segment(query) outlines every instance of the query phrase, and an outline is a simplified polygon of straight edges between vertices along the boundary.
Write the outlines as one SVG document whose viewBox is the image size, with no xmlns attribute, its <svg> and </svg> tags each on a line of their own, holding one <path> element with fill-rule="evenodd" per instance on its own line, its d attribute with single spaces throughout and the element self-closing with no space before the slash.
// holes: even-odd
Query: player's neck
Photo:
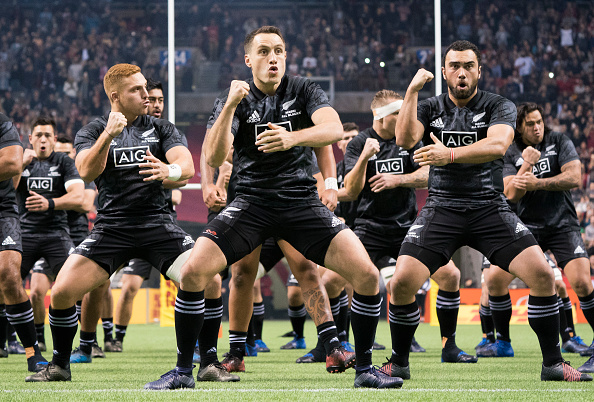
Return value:
<svg viewBox="0 0 594 402">
<path fill-rule="evenodd" d="M 116 106 L 118 105 L 114 105 L 111 110 L 113 112 L 118 112 L 123 114 L 126 119 L 127 123 L 126 127 L 130 127 L 134 121 L 138 118 L 138 115 L 132 114 L 125 111 L 121 110 Z"/>
<path fill-rule="evenodd" d="M 478 91 L 478 86 L 470 97 L 462 99 L 455 98 L 449 90 L 448 91 L 448 95 L 449 99 L 453 102 L 456 107 L 460 108 L 464 107 L 477 95 Z"/>
<path fill-rule="evenodd" d="M 275 95 L 276 91 L 278 88 L 280 84 L 280 82 L 276 83 L 265 83 L 261 81 L 254 78 L 254 85 L 263 93 L 268 96 L 272 96 Z"/>
<path fill-rule="evenodd" d="M 383 129 L 381 124 L 376 124 L 377 121 L 374 121 L 374 124 L 371 126 L 378 135 L 380 137 L 385 140 L 389 140 L 394 138 L 395 136 L 395 132 L 390 132 L 387 130 Z"/>
</svg>

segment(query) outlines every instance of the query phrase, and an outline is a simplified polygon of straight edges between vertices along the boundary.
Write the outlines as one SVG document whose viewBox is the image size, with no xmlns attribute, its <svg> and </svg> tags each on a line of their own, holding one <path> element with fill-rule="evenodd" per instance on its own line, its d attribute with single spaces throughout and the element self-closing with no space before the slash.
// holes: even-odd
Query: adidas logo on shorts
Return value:
<svg viewBox="0 0 594 402">
<path fill-rule="evenodd" d="M 182 244 L 184 246 L 195 243 L 191 236 L 187 235 L 184 239 L 184 240 Z"/>
<path fill-rule="evenodd" d="M 16 242 L 10 237 L 12 236 L 7 236 L 2 243 L 2 246 L 11 245 L 16 245 Z"/>
<path fill-rule="evenodd" d="M 332 227 L 334 227 L 338 226 L 342 224 L 342 221 L 336 217 L 333 217 L 332 220 Z"/>
<path fill-rule="evenodd" d="M 522 231 L 526 231 L 528 230 L 522 223 L 518 222 L 516 226 L 515 232 L 516 234 Z"/>
<path fill-rule="evenodd" d="M 574 254 L 580 254 L 584 253 L 584 251 L 582 247 L 581 246 L 577 246 L 575 250 L 574 249 Z"/>
<path fill-rule="evenodd" d="M 255 123 L 259 122 L 261 118 L 257 111 L 254 111 L 250 116 L 247 121 L 247 123 Z"/>
</svg>

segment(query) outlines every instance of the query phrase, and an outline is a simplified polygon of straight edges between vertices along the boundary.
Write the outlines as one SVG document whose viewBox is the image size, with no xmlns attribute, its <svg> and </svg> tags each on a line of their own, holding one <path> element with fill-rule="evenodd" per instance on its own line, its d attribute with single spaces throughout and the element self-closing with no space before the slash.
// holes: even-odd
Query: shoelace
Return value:
<svg viewBox="0 0 594 402">
<path fill-rule="evenodd" d="M 570 366 L 570 362 L 568 361 L 563 363 L 562 362 L 564 379 L 567 381 L 580 381 L 581 379 L 582 373 Z"/>
</svg>

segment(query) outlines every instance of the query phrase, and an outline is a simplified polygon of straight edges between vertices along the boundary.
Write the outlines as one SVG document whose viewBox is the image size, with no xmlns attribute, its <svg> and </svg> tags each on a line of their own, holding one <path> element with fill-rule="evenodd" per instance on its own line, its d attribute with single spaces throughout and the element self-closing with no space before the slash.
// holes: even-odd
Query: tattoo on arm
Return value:
<svg viewBox="0 0 594 402">
<path fill-rule="evenodd" d="M 333 319 L 329 306 L 325 302 L 325 293 L 318 287 L 304 291 L 303 291 L 304 302 L 305 300 L 305 307 L 317 326 L 325 322 L 331 321 Z"/>
</svg>

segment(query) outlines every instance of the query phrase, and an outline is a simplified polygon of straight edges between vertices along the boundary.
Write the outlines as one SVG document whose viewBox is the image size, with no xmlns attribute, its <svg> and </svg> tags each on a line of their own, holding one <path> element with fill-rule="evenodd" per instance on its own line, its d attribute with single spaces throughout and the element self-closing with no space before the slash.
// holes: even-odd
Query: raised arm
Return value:
<svg viewBox="0 0 594 402">
<path fill-rule="evenodd" d="M 345 175 L 344 182 L 344 188 L 346 189 L 346 193 L 349 200 L 353 200 L 357 198 L 365 185 L 367 163 L 369 159 L 380 151 L 379 143 L 377 139 L 367 138 L 362 151 L 354 167 L 349 173 Z"/>
<path fill-rule="evenodd" d="M 107 125 L 91 148 L 80 151 L 77 155 L 75 160 L 77 169 L 82 179 L 87 182 L 94 181 L 103 171 L 106 165 L 111 141 L 121 133 L 126 125 L 127 121 L 123 114 L 118 112 L 110 112 Z"/>
<path fill-rule="evenodd" d="M 226 102 L 212 127 L 210 131 L 210 135 L 206 136 L 203 146 L 205 160 L 208 165 L 214 168 L 218 167 L 223 164 L 232 145 L 233 141 L 232 126 L 235 113 L 237 107 L 243 98 L 249 94 L 249 84 L 244 81 L 233 80 L 231 84 Z"/>
<path fill-rule="evenodd" d="M 398 120 L 396 126 L 396 144 L 405 149 L 410 149 L 422 139 L 424 131 L 424 126 L 417 118 L 418 93 L 427 82 L 431 81 L 434 77 L 432 73 L 424 69 L 419 69 L 410 84 L 406 92 L 399 114 Z"/>
</svg>

